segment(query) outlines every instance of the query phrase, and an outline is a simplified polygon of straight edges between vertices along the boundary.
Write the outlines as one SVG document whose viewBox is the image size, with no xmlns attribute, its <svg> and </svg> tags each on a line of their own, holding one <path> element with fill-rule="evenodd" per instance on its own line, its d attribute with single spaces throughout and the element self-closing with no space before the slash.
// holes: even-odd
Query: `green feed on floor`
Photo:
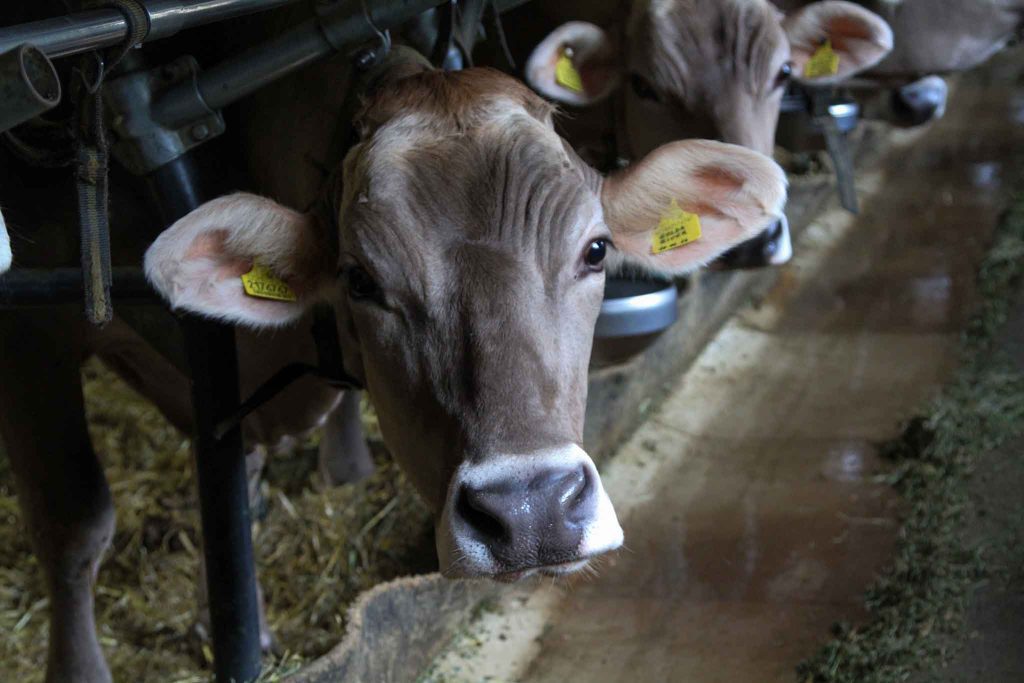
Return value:
<svg viewBox="0 0 1024 683">
<path fill-rule="evenodd" d="M 887 683 L 906 680 L 914 671 L 926 671 L 947 662 L 955 652 L 955 635 L 960 631 L 972 587 L 995 571 L 986 561 L 985 545 L 967 545 L 962 533 L 970 501 L 968 482 L 975 468 L 984 465 L 984 454 L 1024 432 L 1024 376 L 998 349 L 998 338 L 1014 305 L 1018 303 L 1024 266 L 1024 195 L 1018 196 L 996 230 L 993 245 L 980 268 L 977 282 L 978 310 L 962 335 L 960 367 L 953 379 L 919 416 L 908 423 L 900 437 L 881 446 L 881 452 L 893 465 L 884 476 L 902 496 L 905 510 L 893 563 L 866 593 L 866 605 L 871 616 L 862 626 L 835 625 L 834 639 L 796 669 L 799 683 Z"/>
</svg>

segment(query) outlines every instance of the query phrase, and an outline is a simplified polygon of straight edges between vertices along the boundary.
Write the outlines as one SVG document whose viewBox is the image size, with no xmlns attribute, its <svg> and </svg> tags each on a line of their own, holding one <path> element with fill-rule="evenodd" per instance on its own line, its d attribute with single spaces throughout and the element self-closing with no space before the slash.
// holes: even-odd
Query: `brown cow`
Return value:
<svg viewBox="0 0 1024 683">
<path fill-rule="evenodd" d="M 605 179 L 582 163 L 553 129 L 550 107 L 522 85 L 496 71 L 474 70 L 452 73 L 425 71 L 391 77 L 369 101 L 358 121 L 362 136 L 311 210 L 302 213 L 255 194 L 233 194 L 205 204 L 167 229 L 147 252 L 145 267 L 153 283 L 175 307 L 274 332 L 253 339 L 277 346 L 285 358 L 312 351 L 298 347 L 313 302 L 328 301 L 334 305 L 348 370 L 363 381 L 375 402 L 385 442 L 434 513 L 440 566 L 448 576 L 486 576 L 507 580 L 538 572 L 560 574 L 575 571 L 622 542 L 621 528 L 592 461 L 581 448 L 591 338 L 603 291 L 605 258 L 669 273 L 687 272 L 761 230 L 779 216 L 785 195 L 785 176 L 771 160 L 743 148 L 707 141 L 676 142 L 659 148 L 628 169 Z M 97 352 L 149 394 L 157 382 L 136 337 L 119 326 L 93 331 L 72 311 L 0 313 L 0 432 L 7 445 L 25 514 L 52 600 L 48 681 L 110 681 L 93 624 L 92 582 L 114 525 L 111 497 L 85 429 L 78 364 L 88 352 Z M 291 389 L 292 423 L 275 425 L 272 413 L 248 438 L 268 439 L 313 426 L 338 399 L 312 385 Z M 246 297 L 239 278 L 257 259 L 297 294 L 296 303 Z M 652 240 L 679 211 L 699 217 L 702 234 L 697 240 L 669 242 L 656 254 Z M 162 409 L 168 414 L 187 404 L 187 395 L 173 400 L 164 391 Z M 246 335 L 240 335 L 240 361 L 246 368 Z M 169 372 L 163 385 L 186 387 Z"/>
<path fill-rule="evenodd" d="M 604 29 L 588 22 L 572 21 L 558 28 L 536 47 L 526 67 L 526 80 L 542 94 L 557 101 L 578 106 L 594 104 L 616 92 L 622 99 L 617 108 L 617 140 L 620 155 L 636 159 L 666 141 L 693 138 L 718 138 L 771 156 L 783 89 L 791 77 L 814 84 L 837 83 L 879 62 L 892 47 L 891 31 L 883 19 L 851 3 L 832 0 L 817 1 L 785 17 L 766 0 L 633 0 L 620 31 Z M 757 240 L 732 253 L 730 263 L 741 268 L 784 263 L 792 252 L 787 228 L 782 221 Z M 826 40 L 839 58 L 834 71 L 808 75 L 805 66 Z M 579 87 L 567 87 L 557 76 L 559 61 L 569 55 L 580 77 Z"/>
<path fill-rule="evenodd" d="M 1020 0 L 856 0 L 858 4 L 884 18 L 892 28 L 895 47 L 887 57 L 850 84 L 869 107 L 868 114 L 875 114 L 895 123 L 915 125 L 939 118 L 944 111 L 948 89 L 939 75 L 961 72 L 976 67 L 1001 50 L 1018 36 L 1024 24 L 1024 2 Z M 783 11 L 794 11 L 808 4 L 807 0 L 773 0 Z M 886 98 L 879 103 L 870 93 L 883 93 Z"/>
</svg>

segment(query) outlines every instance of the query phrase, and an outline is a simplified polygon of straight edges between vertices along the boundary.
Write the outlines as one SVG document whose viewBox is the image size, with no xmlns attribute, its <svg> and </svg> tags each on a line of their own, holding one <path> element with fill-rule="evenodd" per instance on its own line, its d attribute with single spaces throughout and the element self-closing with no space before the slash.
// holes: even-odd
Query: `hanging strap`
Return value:
<svg viewBox="0 0 1024 683">
<path fill-rule="evenodd" d="M 85 313 L 91 324 L 102 325 L 112 320 L 111 271 L 108 202 L 109 153 L 105 130 L 101 92 L 105 75 L 121 61 L 131 48 L 144 40 L 150 31 L 149 15 L 138 0 L 105 0 L 84 3 L 85 8 L 112 7 L 123 13 L 129 30 L 126 41 L 102 54 L 97 52 L 84 55 L 72 72 L 71 94 L 74 107 L 74 132 L 76 140 L 76 183 L 81 239 L 81 264 L 83 276 Z"/>
</svg>

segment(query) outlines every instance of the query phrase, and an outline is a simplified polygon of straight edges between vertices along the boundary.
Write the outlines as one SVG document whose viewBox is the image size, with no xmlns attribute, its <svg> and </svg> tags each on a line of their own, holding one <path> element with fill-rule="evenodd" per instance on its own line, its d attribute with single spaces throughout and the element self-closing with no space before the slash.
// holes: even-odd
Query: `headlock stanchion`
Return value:
<svg viewBox="0 0 1024 683">
<path fill-rule="evenodd" d="M 193 210 L 205 198 L 189 152 L 224 131 L 220 109 L 252 91 L 327 55 L 348 51 L 365 72 L 385 59 L 388 45 L 355 53 L 355 49 L 445 0 L 318 0 L 316 16 L 266 43 L 203 71 L 189 56 L 150 70 L 134 50 L 116 71 L 96 81 L 111 112 L 118 142 L 110 148 L 115 160 L 130 171 L 147 178 L 166 226 Z M 359 381 L 345 372 L 332 311 L 321 310 L 316 317 L 317 366 L 291 365 L 282 370 L 245 402 L 240 404 L 238 364 L 233 327 L 189 315 L 180 317 L 191 387 L 195 431 L 194 444 L 216 678 L 221 683 L 253 681 L 260 673 L 260 646 L 258 608 L 247 490 L 247 480 L 240 424 L 245 415 L 299 376 L 312 373 L 338 388 L 358 387 Z M 54 71 L 46 58 L 88 52 L 115 45 L 131 47 L 133 30 L 145 13 L 148 40 L 166 37 L 186 28 L 287 4 L 294 0 L 110 0 L 115 5 L 0 30 L 0 94 L 8 82 L 25 100 L 7 110 L 0 101 L 0 120 L 14 125 L 57 104 L 60 89 L 46 80 Z M 83 270 L 66 268 L 47 271 L 15 269 L 0 277 L 0 309 L 42 305 L 85 299 Z M 105 268 L 111 296 L 129 303 L 147 299 L 151 293 L 138 268 Z M 525 0 L 482 0 L 496 14 L 520 4 Z M 36 45 L 5 57 L 3 53 L 26 44 Z"/>
<path fill-rule="evenodd" d="M 260 671 L 259 619 L 245 460 L 240 428 L 237 424 L 219 436 L 214 433 L 217 423 L 239 405 L 239 380 L 234 328 L 189 314 L 180 319 L 191 378 L 191 394 L 195 433 L 193 445 L 196 469 L 216 680 L 241 682 L 255 680 Z M 153 174 L 150 179 L 164 221 L 167 225 L 197 208 L 202 198 L 191 159 L 185 154 Z"/>
</svg>

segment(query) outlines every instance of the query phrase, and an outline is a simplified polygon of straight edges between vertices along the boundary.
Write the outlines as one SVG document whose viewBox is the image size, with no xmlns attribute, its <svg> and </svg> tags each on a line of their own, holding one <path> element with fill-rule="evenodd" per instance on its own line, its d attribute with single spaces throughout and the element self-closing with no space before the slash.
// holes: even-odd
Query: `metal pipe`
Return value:
<svg viewBox="0 0 1024 683">
<path fill-rule="evenodd" d="M 153 117 L 165 126 L 177 128 L 203 117 L 230 104 L 281 77 L 347 46 L 364 42 L 375 36 L 374 26 L 382 30 L 398 25 L 439 4 L 444 0 L 391 0 L 377 3 L 371 11 L 373 26 L 364 18 L 361 0 L 341 0 L 333 4 L 328 15 L 304 22 L 271 41 L 250 49 L 202 72 L 196 81 L 182 83 L 165 91 L 153 105 Z"/>
<path fill-rule="evenodd" d="M 248 482 L 240 428 L 236 426 L 220 437 L 215 435 L 216 425 L 236 410 L 240 404 L 237 354 L 234 329 L 228 325 L 191 315 L 180 316 L 186 356 L 191 376 L 191 393 L 194 422 L 193 439 L 213 646 L 215 679 L 219 683 L 247 683 L 256 679 L 260 670 L 259 614 L 248 499 Z M 155 202 L 162 217 L 169 224 L 195 209 L 207 193 L 215 193 L 219 188 L 201 187 L 197 168 L 188 154 L 169 163 L 172 168 L 151 176 Z"/>
<path fill-rule="evenodd" d="M 77 268 L 35 269 L 14 268 L 0 276 L 0 310 L 6 309 L 81 302 L 83 298 L 83 278 L 81 270 Z M 141 269 L 136 267 L 114 267 L 112 271 L 112 297 L 120 303 L 158 303 L 160 299 L 148 284 Z"/>
<path fill-rule="evenodd" d="M 29 42 L 52 58 L 61 57 L 119 44 L 127 38 L 128 24 L 120 11 L 110 8 L 102 8 L 13 26 L 0 29 L 0 53 Z M 143 3 L 150 17 L 151 30 L 147 40 L 166 38 L 185 29 L 270 9 L 292 3 L 298 0 L 150 0 Z"/>
<path fill-rule="evenodd" d="M 60 102 L 61 92 L 60 81 L 53 65 L 44 53 L 30 45 L 23 45 L 0 55 L 0 132 L 8 130 L 55 107 Z"/>
</svg>

